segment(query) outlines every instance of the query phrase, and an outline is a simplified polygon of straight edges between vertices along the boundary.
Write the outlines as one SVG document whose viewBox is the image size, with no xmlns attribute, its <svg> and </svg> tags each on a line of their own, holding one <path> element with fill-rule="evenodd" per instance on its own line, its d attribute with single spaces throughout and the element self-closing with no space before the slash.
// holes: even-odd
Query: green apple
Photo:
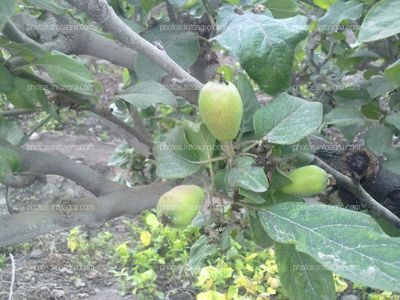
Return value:
<svg viewBox="0 0 400 300">
<path fill-rule="evenodd" d="M 188 10 L 194 7 L 198 2 L 198 0 L 187 0 L 183 6 L 183 8 Z"/>
<path fill-rule="evenodd" d="M 329 182 L 328 174 L 322 169 L 317 166 L 310 165 L 303 167 L 299 168 L 292 171 L 287 175 L 292 181 L 292 182 L 282 187 L 281 191 L 287 194 L 294 195 L 302 197 L 311 197 L 316 195 L 323 191 L 327 186 Z"/>
<path fill-rule="evenodd" d="M 158 218 L 160 219 L 162 223 L 170 225 L 173 227 L 183 227 L 189 225 L 197 214 L 205 199 L 205 193 L 203 189 L 195 185 L 181 185 L 173 188 L 161 196 L 158 202 L 156 209 Z"/>
<path fill-rule="evenodd" d="M 236 138 L 240 129 L 241 122 L 242 120 L 243 106 L 241 97 L 235 85 L 229 82 L 209 82 L 201 89 L 199 96 L 199 109 L 201 118 L 213 136 L 221 142 L 229 142 Z"/>
</svg>

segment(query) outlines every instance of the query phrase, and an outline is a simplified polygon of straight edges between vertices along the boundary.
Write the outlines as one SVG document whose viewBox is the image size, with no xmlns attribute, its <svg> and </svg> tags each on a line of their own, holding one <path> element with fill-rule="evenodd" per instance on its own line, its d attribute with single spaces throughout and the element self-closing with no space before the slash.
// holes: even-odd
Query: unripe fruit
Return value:
<svg viewBox="0 0 400 300">
<path fill-rule="evenodd" d="M 198 0 L 187 0 L 183 6 L 183 8 L 188 10 L 189 9 L 193 8 L 198 2 Z"/>
<path fill-rule="evenodd" d="M 209 82 L 201 89 L 199 97 L 199 109 L 201 117 L 203 121 L 213 136 L 217 139 L 223 142 L 231 142 L 238 134 L 242 119 L 242 112 L 243 110 L 241 97 L 236 87 L 230 82 Z"/>
<path fill-rule="evenodd" d="M 282 187 L 281 191 L 287 194 L 294 195 L 302 197 L 309 197 L 317 195 L 325 189 L 329 182 L 328 174 L 322 169 L 318 167 L 313 165 L 303 167 L 299 168 L 292 171 L 287 175 L 293 182 Z"/>
<path fill-rule="evenodd" d="M 10 167 L 12 172 L 15 172 L 19 170 L 20 168 L 21 162 L 18 153 L 8 148 L 0 146 L 0 159 L 3 159 Z"/>
<path fill-rule="evenodd" d="M 156 209 L 158 218 L 164 223 L 166 223 L 174 227 L 183 227 L 189 225 L 197 214 L 205 199 L 205 193 L 203 189 L 195 185 L 181 185 L 173 188 L 161 196 L 158 202 Z"/>
</svg>

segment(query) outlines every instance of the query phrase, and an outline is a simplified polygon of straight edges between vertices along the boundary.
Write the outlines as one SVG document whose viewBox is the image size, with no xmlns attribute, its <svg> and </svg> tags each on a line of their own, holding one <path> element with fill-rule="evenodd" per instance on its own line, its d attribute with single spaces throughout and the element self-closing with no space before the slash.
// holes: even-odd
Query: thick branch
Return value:
<svg viewBox="0 0 400 300">
<path fill-rule="evenodd" d="M 158 48 L 144 39 L 130 28 L 119 18 L 108 4 L 106 0 L 67 0 L 70 4 L 83 11 L 90 17 L 103 27 L 107 31 L 111 33 L 120 41 L 125 45 L 130 48 L 145 56 L 162 68 L 169 74 L 177 78 L 190 82 L 199 89 L 203 86 L 202 83 L 185 71 L 167 55 L 165 51 Z"/>
<path fill-rule="evenodd" d="M 125 188 L 110 194 L 97 198 L 85 198 L 73 200 L 65 199 L 61 199 L 47 206 L 42 206 L 37 211 L 29 211 L 4 217 L 0 217 L 0 247 L 2 247 L 30 240 L 38 236 L 55 230 L 69 228 L 78 225 L 97 225 L 102 224 L 109 220 L 120 216 L 133 215 L 137 214 L 146 209 L 153 208 L 162 194 L 173 187 L 174 182 L 165 182 L 161 183 L 155 183 L 145 186 L 135 187 L 131 189 Z"/>
<path fill-rule="evenodd" d="M 386 219 L 396 226 L 400 228 L 400 219 L 394 214 L 389 210 L 378 202 L 366 192 L 360 184 L 354 183 L 352 179 L 345 175 L 341 173 L 327 164 L 319 158 L 315 156 L 313 160 L 314 164 L 322 168 L 335 177 L 338 183 L 350 192 L 359 199 L 362 204 L 366 207 L 377 213 L 377 215 L 382 217 Z"/>
<path fill-rule="evenodd" d="M 121 185 L 110 180 L 88 167 L 73 161 L 62 155 L 47 152 L 31 151 L 25 150 L 18 147 L 11 146 L 7 141 L 0 139 L 0 145 L 10 147 L 19 154 L 22 163 L 21 172 L 22 175 L 49 175 L 47 174 L 58 175 L 67 178 L 73 181 L 77 184 L 85 188 L 96 196 L 101 196 L 117 190 L 121 190 Z"/>
</svg>

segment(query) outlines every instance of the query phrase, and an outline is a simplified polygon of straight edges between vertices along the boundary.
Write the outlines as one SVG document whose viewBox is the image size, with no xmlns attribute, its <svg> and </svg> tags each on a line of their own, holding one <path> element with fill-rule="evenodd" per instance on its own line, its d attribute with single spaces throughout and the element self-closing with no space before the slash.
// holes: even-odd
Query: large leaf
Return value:
<svg viewBox="0 0 400 300">
<path fill-rule="evenodd" d="M 350 280 L 375 288 L 399 292 L 400 268 L 399 252 L 400 246 L 400 238 L 392 238 L 385 234 L 373 218 L 365 214 L 333 206 L 287 202 L 273 206 L 259 212 L 262 225 L 272 239 L 280 243 L 289 243 L 294 244 L 296 250 L 310 255 L 321 264 L 336 273 Z"/>
<path fill-rule="evenodd" d="M 256 192 L 265 192 L 268 188 L 268 180 L 266 176 L 262 167 L 256 167 L 252 165 L 256 162 L 252 158 L 248 157 L 239 157 L 235 162 L 234 167 L 229 171 L 228 176 L 228 184 L 232 187 L 241 187 L 248 190 Z"/>
<path fill-rule="evenodd" d="M 332 4 L 327 12 L 318 22 L 318 26 L 320 30 L 326 32 L 330 32 L 337 31 L 339 24 L 344 20 L 356 20 L 362 16 L 363 6 L 358 0 L 354 0 L 348 1 L 339 0 Z"/>
<path fill-rule="evenodd" d="M 300 10 L 296 1 L 292 0 L 266 0 L 265 5 L 272 13 L 275 18 L 287 18 L 292 17 L 300 13 Z"/>
<path fill-rule="evenodd" d="M 80 60 L 68 56 L 58 52 L 54 52 L 57 54 L 48 54 L 39 58 L 24 68 L 28 68 L 30 66 L 34 66 L 43 67 L 53 80 L 57 84 L 63 89 L 87 95 L 91 95 L 95 93 L 94 86 L 95 80 L 91 74 Z"/>
<path fill-rule="evenodd" d="M 7 22 L 10 16 L 14 13 L 16 6 L 16 1 L 14 0 L 3 0 L 1 1 L 0 10 L 0 30 L 1 32 L 4 26 Z"/>
<path fill-rule="evenodd" d="M 262 108 L 257 111 L 254 116 L 254 128 L 257 138 L 267 137 L 267 142 L 278 144 L 292 144 L 299 141 L 316 130 L 322 121 L 322 104 L 317 102 L 311 102 L 283 93 L 265 107 Z"/>
<path fill-rule="evenodd" d="M 358 40 L 361 42 L 370 42 L 386 38 L 394 35 L 400 32 L 400 0 L 383 0 L 376 3 L 369 11 L 365 17 L 360 29 Z"/>
<path fill-rule="evenodd" d="M 198 37 L 195 33 L 187 30 L 180 29 L 177 24 L 161 24 L 163 25 L 158 25 L 147 31 L 142 35 L 146 40 L 152 43 L 160 43 L 168 55 L 179 65 L 186 70 L 197 60 L 200 49 Z M 167 73 L 144 55 L 139 55 L 136 62 L 135 69 L 138 76 L 141 80 L 160 80 Z"/>
<path fill-rule="evenodd" d="M 117 96 L 138 108 L 142 109 L 162 103 L 167 104 L 172 106 L 176 106 L 176 98 L 171 92 L 158 82 L 152 81 L 147 81 L 143 82 L 139 82 L 127 90 L 123 91 L 123 94 Z"/>
<path fill-rule="evenodd" d="M 277 20 L 263 14 L 246 13 L 242 15 L 237 15 L 231 21 L 225 31 L 214 38 L 218 43 L 236 57 L 249 76 L 258 83 L 263 90 L 270 94 L 274 94 L 286 90 L 289 86 L 291 72 L 296 45 L 307 36 L 306 16 L 296 16 L 292 18 Z"/>
<path fill-rule="evenodd" d="M 187 140 L 184 129 L 182 128 L 175 128 L 168 133 L 165 140 L 156 144 L 154 153 L 156 161 L 157 175 L 161 178 L 184 178 L 191 175 L 196 172 L 201 168 L 201 164 L 198 163 L 199 159 L 199 152 L 193 149 Z"/>
<path fill-rule="evenodd" d="M 278 268 L 280 280 L 290 299 L 303 300 L 335 300 L 336 296 L 335 287 L 333 279 L 332 272 L 325 268 L 310 256 L 304 253 L 297 251 L 293 245 L 275 243 L 276 260 Z"/>
<path fill-rule="evenodd" d="M 235 84 L 237 87 L 242 99 L 243 105 L 243 115 L 242 119 L 241 128 L 242 132 L 248 132 L 253 131 L 253 118 L 254 114 L 260 106 L 258 102 L 253 88 L 250 82 L 244 73 L 239 73 L 236 78 Z"/>
<path fill-rule="evenodd" d="M 392 129 L 386 126 L 382 125 L 376 125 L 368 127 L 368 131 L 365 139 L 365 143 L 368 148 L 374 153 L 379 156 L 383 154 L 385 150 L 391 147 L 393 138 L 393 133 Z"/>
</svg>

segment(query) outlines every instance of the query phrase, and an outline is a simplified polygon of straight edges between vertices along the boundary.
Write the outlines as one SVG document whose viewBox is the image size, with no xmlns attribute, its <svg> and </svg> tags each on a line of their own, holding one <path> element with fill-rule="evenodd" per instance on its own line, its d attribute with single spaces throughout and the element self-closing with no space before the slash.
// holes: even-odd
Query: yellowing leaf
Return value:
<svg viewBox="0 0 400 300">
<path fill-rule="evenodd" d="M 67 240 L 67 246 L 70 251 L 73 252 L 76 250 L 77 250 L 78 246 L 78 242 L 77 242 L 76 238 L 70 238 L 70 236 Z"/>
<path fill-rule="evenodd" d="M 153 229 L 159 227 L 160 224 L 157 218 L 154 214 L 150 213 L 147 215 L 146 215 L 145 219 L 145 223 Z"/>
<path fill-rule="evenodd" d="M 140 235 L 140 239 L 144 246 L 147 247 L 151 242 L 151 234 L 147 231 L 142 231 Z"/>
<path fill-rule="evenodd" d="M 196 297 L 197 300 L 226 300 L 226 296 L 218 292 L 213 290 L 209 290 L 209 291 L 202 293 L 198 294 Z"/>
</svg>

